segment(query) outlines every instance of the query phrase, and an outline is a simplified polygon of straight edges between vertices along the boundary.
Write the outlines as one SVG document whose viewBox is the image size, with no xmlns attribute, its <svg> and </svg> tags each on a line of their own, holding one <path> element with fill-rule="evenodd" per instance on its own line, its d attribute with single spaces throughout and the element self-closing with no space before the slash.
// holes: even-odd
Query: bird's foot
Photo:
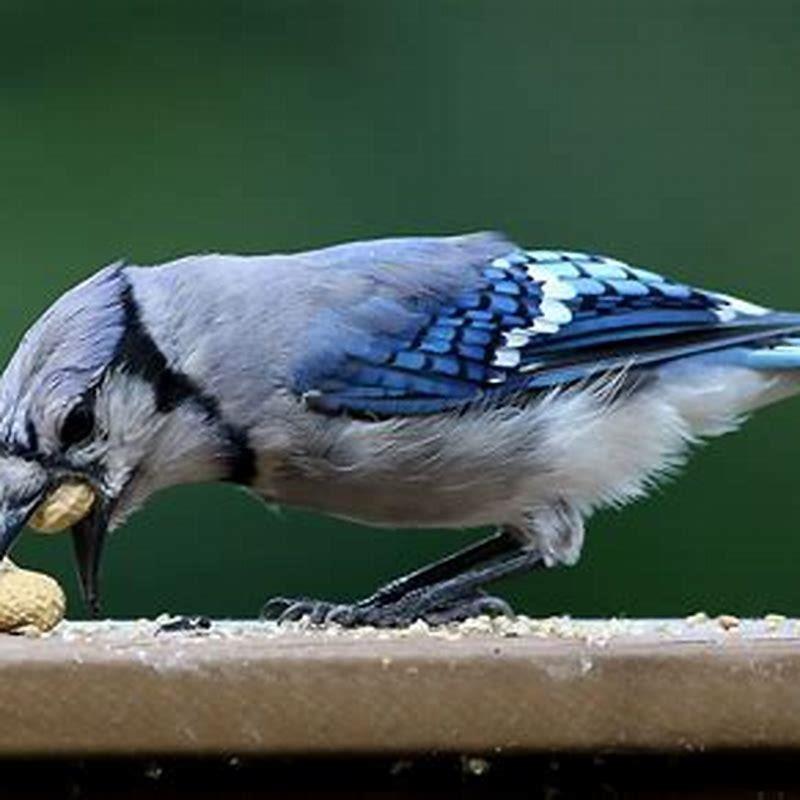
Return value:
<svg viewBox="0 0 800 800">
<path fill-rule="evenodd" d="M 478 615 L 501 616 L 514 616 L 514 612 L 505 600 L 480 592 L 476 592 L 461 598 L 437 604 L 437 598 L 431 596 L 428 603 L 425 592 L 414 592 L 390 602 L 381 602 L 379 596 L 351 604 L 342 604 L 306 598 L 273 598 L 263 605 L 260 618 L 280 622 L 295 621 L 307 618 L 311 624 L 318 625 L 333 623 L 350 628 L 368 626 L 383 628 L 404 627 L 420 619 L 432 625 L 438 625 L 461 621 Z"/>
</svg>

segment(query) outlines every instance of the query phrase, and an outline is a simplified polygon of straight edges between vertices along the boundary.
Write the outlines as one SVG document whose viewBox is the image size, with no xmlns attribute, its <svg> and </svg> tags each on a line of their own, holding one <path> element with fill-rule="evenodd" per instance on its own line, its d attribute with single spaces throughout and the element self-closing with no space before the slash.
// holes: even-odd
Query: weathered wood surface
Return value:
<svg viewBox="0 0 800 800">
<path fill-rule="evenodd" d="M 216 622 L 209 633 L 156 634 L 155 622 L 66 623 L 46 637 L 0 636 L 0 756 L 191 754 L 276 755 L 280 754 L 507 753 L 526 751 L 704 751 L 726 748 L 800 748 L 800 622 L 775 618 L 757 621 L 714 620 L 473 622 L 457 627 L 431 631 L 419 626 L 400 632 L 281 629 L 272 624 Z"/>
</svg>

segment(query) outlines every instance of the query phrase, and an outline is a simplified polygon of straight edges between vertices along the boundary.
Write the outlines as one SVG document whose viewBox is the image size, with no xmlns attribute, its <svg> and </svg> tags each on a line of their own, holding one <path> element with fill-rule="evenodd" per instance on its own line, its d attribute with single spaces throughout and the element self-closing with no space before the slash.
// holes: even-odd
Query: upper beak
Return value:
<svg viewBox="0 0 800 800">
<path fill-rule="evenodd" d="M 102 556 L 108 529 L 110 512 L 108 502 L 98 501 L 89 514 L 72 527 L 72 535 L 75 557 L 84 600 L 92 616 L 98 617 L 100 609 L 99 574 Z"/>
<path fill-rule="evenodd" d="M 21 533 L 27 522 L 44 499 L 46 492 L 46 486 L 41 491 L 23 501 L 12 504 L 7 504 L 0 514 L 0 561 L 6 556 Z"/>
</svg>

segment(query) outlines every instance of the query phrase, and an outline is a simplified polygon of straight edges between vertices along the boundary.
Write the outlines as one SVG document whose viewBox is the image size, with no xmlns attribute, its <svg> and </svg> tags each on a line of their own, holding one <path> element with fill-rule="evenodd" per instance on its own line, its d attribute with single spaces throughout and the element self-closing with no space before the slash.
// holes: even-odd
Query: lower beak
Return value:
<svg viewBox="0 0 800 800">
<path fill-rule="evenodd" d="M 95 503 L 90 513 L 72 527 L 72 536 L 76 563 L 84 601 L 93 617 L 98 617 L 100 610 L 99 576 L 103 551 L 109 524 L 109 510 L 108 503 L 100 501 Z"/>
<path fill-rule="evenodd" d="M 84 600 L 93 616 L 98 616 L 100 610 L 99 579 L 101 560 L 109 522 L 108 502 L 98 501 L 87 515 L 72 527 L 72 535 L 77 568 Z M 45 499 L 47 491 L 43 491 L 21 504 L 12 508 L 7 508 L 4 513 L 0 513 L 0 561 L 6 556 L 33 514 Z"/>
</svg>

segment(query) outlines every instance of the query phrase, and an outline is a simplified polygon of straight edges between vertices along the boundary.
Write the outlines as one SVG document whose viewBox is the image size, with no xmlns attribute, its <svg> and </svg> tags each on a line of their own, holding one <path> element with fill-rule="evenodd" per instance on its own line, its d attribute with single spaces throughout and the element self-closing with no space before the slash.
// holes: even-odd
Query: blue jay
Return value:
<svg viewBox="0 0 800 800">
<path fill-rule="evenodd" d="M 497 533 L 451 556 L 401 577 L 354 604 L 276 597 L 263 608 L 266 617 L 387 626 L 423 619 L 435 622 L 509 610 L 504 602 L 485 593 L 485 586 L 500 578 L 545 566 L 574 563 L 581 553 L 585 521 L 595 509 L 640 497 L 663 474 L 679 466 L 692 442 L 731 430 L 752 410 L 796 392 L 800 381 L 800 317 L 691 287 L 611 258 L 577 252 L 523 249 L 495 233 L 442 238 L 401 238 L 359 242 L 299 254 L 258 256 L 197 255 L 156 266 L 110 265 L 61 297 L 26 334 L 0 380 L 0 555 L 4 555 L 36 512 L 68 481 L 92 488 L 94 503 L 63 521 L 72 534 L 83 592 L 92 610 L 98 607 L 98 573 L 105 536 L 156 491 L 182 482 L 229 481 L 261 498 L 380 526 L 435 528 L 497 526 Z"/>
</svg>

